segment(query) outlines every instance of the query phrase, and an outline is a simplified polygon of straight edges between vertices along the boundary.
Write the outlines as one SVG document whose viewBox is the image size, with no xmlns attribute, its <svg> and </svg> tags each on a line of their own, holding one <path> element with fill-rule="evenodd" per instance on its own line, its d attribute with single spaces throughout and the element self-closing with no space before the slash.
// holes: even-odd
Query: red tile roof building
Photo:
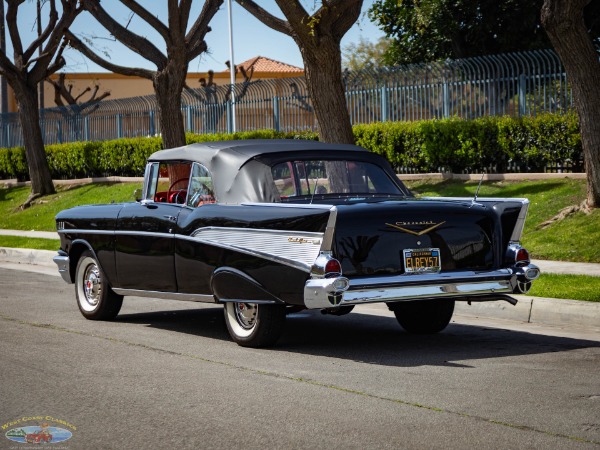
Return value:
<svg viewBox="0 0 600 450">
<path fill-rule="evenodd" d="M 262 56 L 258 56 L 237 64 L 238 72 L 240 67 L 244 69 L 247 74 L 251 72 L 258 73 L 286 74 L 293 74 L 296 76 L 302 76 L 305 71 L 301 68 L 297 67 Z M 229 73 L 229 68 L 222 72 Z"/>
</svg>

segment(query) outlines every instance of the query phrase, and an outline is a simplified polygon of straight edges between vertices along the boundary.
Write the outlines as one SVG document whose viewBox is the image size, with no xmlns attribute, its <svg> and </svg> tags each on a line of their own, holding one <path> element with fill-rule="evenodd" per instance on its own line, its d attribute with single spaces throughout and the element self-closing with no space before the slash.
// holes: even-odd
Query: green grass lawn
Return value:
<svg viewBox="0 0 600 450">
<path fill-rule="evenodd" d="M 542 297 L 600 302 L 600 277 L 577 275 L 542 274 L 539 279 L 533 283 L 532 288 L 528 294 L 533 296 Z"/>
<path fill-rule="evenodd" d="M 19 210 L 19 206 L 25 202 L 30 192 L 30 187 L 6 188 L 0 188 L 0 229 L 47 231 L 55 231 L 56 227 L 54 219 L 57 213 L 64 209 L 80 205 L 133 201 L 133 193 L 135 189 L 141 187 L 141 183 L 101 183 L 83 185 L 70 187 L 58 186 L 56 194 L 40 198 L 29 208 L 25 210 Z"/>
<path fill-rule="evenodd" d="M 6 236 L 0 235 L 0 247 L 17 248 L 23 248 L 41 250 L 50 250 L 55 251 L 60 248 L 60 241 L 56 239 L 33 238 L 16 236 Z"/>
</svg>

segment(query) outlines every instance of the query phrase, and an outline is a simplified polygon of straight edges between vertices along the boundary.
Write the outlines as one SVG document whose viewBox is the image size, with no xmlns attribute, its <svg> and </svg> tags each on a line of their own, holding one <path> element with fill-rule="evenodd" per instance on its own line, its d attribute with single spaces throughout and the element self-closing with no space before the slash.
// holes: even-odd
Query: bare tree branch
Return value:
<svg viewBox="0 0 600 450">
<path fill-rule="evenodd" d="M 38 83 L 51 74 L 61 69 L 66 63 L 62 55 L 62 50 L 64 50 L 64 35 L 82 9 L 77 7 L 79 0 L 63 0 L 62 5 L 63 9 L 61 17 L 50 34 L 43 50 L 44 57 L 38 59 L 31 70 L 29 75 L 31 82 Z M 52 54 L 56 54 L 55 61 L 51 64 Z M 60 51 L 58 50 L 61 43 L 63 44 Z"/>
<path fill-rule="evenodd" d="M 188 63 L 198 56 L 203 53 L 207 50 L 207 46 L 206 42 L 204 40 L 200 41 L 195 41 L 193 45 L 188 48 L 187 58 L 186 58 Z"/>
<path fill-rule="evenodd" d="M 193 1 L 191 0 L 181 0 L 179 8 L 180 12 L 179 13 L 179 23 L 183 25 L 181 28 L 181 34 L 185 35 L 187 26 L 190 16 L 191 8 Z M 207 6 L 206 3 L 203 8 Z"/>
<path fill-rule="evenodd" d="M 113 19 L 100 5 L 99 0 L 85 0 L 84 5 L 85 9 L 91 13 L 97 21 L 120 42 L 134 52 L 155 64 L 159 68 L 165 67 L 167 60 L 165 55 L 147 39 L 140 36 L 132 32 Z"/>
<path fill-rule="evenodd" d="M 6 13 L 6 22 L 13 47 L 13 51 L 15 55 L 23 55 L 23 48 L 18 26 L 17 15 L 18 17 L 18 8 L 26 0 L 7 0 L 8 7 Z"/>
<path fill-rule="evenodd" d="M 28 61 L 32 56 L 39 48 L 41 44 L 45 42 L 55 28 L 58 21 L 58 13 L 55 4 L 55 0 L 50 0 L 50 8 L 49 19 L 48 23 L 40 35 L 35 38 L 31 43 L 27 49 L 23 54 L 24 61 Z M 64 8 L 63 13 L 64 15 Z"/>
<path fill-rule="evenodd" d="M 288 22 L 278 18 L 268 12 L 252 0 L 236 0 L 237 3 L 268 27 L 292 37 L 292 28 Z"/>
<path fill-rule="evenodd" d="M 208 25 L 223 2 L 223 0 L 218 0 L 214 5 L 209 2 L 205 3 L 201 12 L 185 37 L 185 42 L 189 52 L 188 61 L 190 61 L 208 49 L 204 41 L 205 35 L 212 30 Z"/>
<path fill-rule="evenodd" d="M 16 66 L 10 61 L 4 53 L 0 52 L 0 73 L 8 78 L 8 77 L 12 76 L 16 76 L 18 70 Z"/>
<path fill-rule="evenodd" d="M 80 0 L 61 0 L 62 11 L 59 17 L 56 7 L 56 0 L 50 0 L 50 12 L 47 25 L 33 41 L 27 50 L 23 52 L 23 46 L 18 25 L 18 10 L 25 0 L 5 0 L 8 5 L 6 17 L 1 19 L 6 21 L 13 46 L 13 62 L 9 61 L 5 52 L 0 52 L 0 68 L 13 90 L 18 107 L 18 111 L 31 183 L 31 194 L 25 205 L 29 204 L 34 198 L 55 192 L 46 156 L 40 122 L 37 86 L 48 74 L 56 71 L 65 65 L 63 51 L 65 47 L 63 35 L 81 11 L 78 7 Z M 39 47 L 44 47 L 37 58 L 31 59 Z"/>
<path fill-rule="evenodd" d="M 134 0 L 120 0 L 122 4 L 128 7 L 131 11 L 137 15 L 147 23 L 161 35 L 166 42 L 169 38 L 169 30 L 156 16 L 151 14 L 148 10 L 144 8 L 140 5 Z"/>
<path fill-rule="evenodd" d="M 64 34 L 71 46 L 95 63 L 112 72 L 120 73 L 125 75 L 136 76 L 152 80 L 154 72 L 146 69 L 138 68 L 132 68 L 113 64 L 98 56 L 73 34 L 69 30 Z"/>
</svg>

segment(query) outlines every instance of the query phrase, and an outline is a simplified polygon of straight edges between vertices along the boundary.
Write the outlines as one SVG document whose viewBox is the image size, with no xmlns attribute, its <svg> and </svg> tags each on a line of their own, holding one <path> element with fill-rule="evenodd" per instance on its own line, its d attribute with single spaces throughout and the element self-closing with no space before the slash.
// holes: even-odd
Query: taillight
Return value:
<svg viewBox="0 0 600 450">
<path fill-rule="evenodd" d="M 517 252 L 515 258 L 516 262 L 529 262 L 530 260 L 529 254 L 527 250 L 523 248 L 520 248 Z"/>
<path fill-rule="evenodd" d="M 505 258 L 505 261 L 507 265 L 511 266 L 515 265 L 520 266 L 526 265 L 530 263 L 530 257 L 529 252 L 518 244 L 514 242 L 514 244 L 509 245 Z"/>
<path fill-rule="evenodd" d="M 322 252 L 316 259 L 311 269 L 311 278 L 329 278 L 338 277 L 342 275 L 341 263 L 336 259 L 328 252 Z"/>
<path fill-rule="evenodd" d="M 336 259 L 332 259 L 334 258 L 328 260 L 325 266 L 325 276 L 336 274 L 335 275 L 341 274 L 341 266 L 340 262 Z"/>
</svg>

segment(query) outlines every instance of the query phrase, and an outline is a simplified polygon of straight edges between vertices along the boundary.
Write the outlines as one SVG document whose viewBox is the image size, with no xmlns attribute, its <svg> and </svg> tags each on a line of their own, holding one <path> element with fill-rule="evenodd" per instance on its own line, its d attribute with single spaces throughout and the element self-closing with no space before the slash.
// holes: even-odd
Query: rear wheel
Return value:
<svg viewBox="0 0 600 450">
<path fill-rule="evenodd" d="M 79 309 L 83 316 L 91 320 L 110 320 L 115 318 L 119 312 L 121 308 L 123 300 L 123 296 L 115 294 L 108 284 L 106 278 L 93 254 L 89 251 L 84 251 L 78 261 L 75 278 L 75 287 L 76 297 Z"/>
<path fill-rule="evenodd" d="M 393 311 L 399 323 L 407 332 L 415 334 L 431 334 L 439 332 L 446 328 L 452 317 L 455 303 L 454 300 L 445 300 L 424 300 L 405 302 L 400 302 L 389 304 L 389 308 Z"/>
<path fill-rule="evenodd" d="M 286 310 L 285 305 L 273 304 L 261 304 L 237 302 L 229 302 L 225 304 L 224 312 L 226 324 L 230 335 L 237 344 L 247 347 L 264 347 L 274 345 L 282 333 L 286 314 Z"/>
</svg>

